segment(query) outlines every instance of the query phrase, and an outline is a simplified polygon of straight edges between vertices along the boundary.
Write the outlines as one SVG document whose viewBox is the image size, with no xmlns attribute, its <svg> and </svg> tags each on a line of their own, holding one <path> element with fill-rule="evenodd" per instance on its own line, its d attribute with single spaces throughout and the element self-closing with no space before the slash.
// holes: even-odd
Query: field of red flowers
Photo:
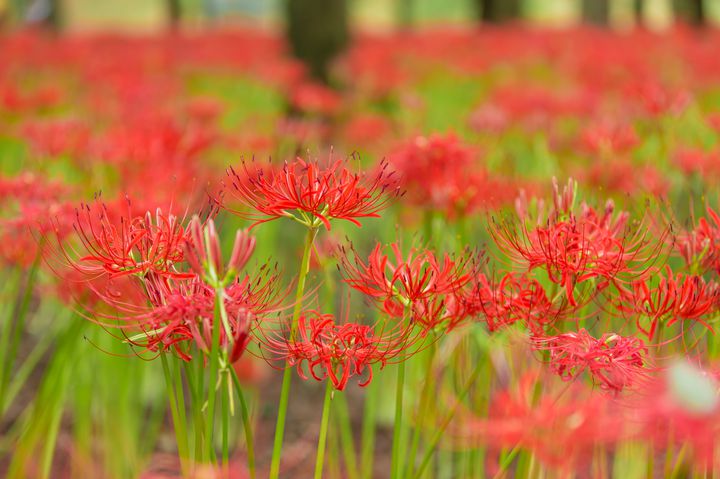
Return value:
<svg viewBox="0 0 720 479">
<path fill-rule="evenodd" d="M 9 478 L 442 478 L 697 478 L 720 477 L 720 339 L 716 331 L 720 309 L 720 33 L 712 30 L 620 33 L 580 28 L 559 32 L 505 27 L 478 30 L 444 29 L 360 36 L 335 66 L 339 89 L 313 84 L 276 35 L 251 29 L 151 36 L 51 36 L 21 31 L 0 38 L 0 475 Z"/>
</svg>

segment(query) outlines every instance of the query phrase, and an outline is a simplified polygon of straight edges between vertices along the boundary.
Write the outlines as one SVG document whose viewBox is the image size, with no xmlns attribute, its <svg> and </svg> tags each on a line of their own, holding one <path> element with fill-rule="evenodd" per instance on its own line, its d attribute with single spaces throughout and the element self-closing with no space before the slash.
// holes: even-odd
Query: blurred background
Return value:
<svg viewBox="0 0 720 479">
<path fill-rule="evenodd" d="M 563 28 L 585 23 L 601 28 L 628 30 L 638 27 L 659 32 L 681 23 L 698 28 L 715 25 L 720 21 L 720 0 L 290 0 L 42 0 L 0 0 L 0 22 L 6 28 L 31 25 L 41 26 L 56 32 L 157 32 L 166 29 L 196 31 L 212 26 L 243 25 L 284 32 L 295 57 L 305 63 L 312 77 L 324 83 L 329 83 L 328 66 L 332 58 L 345 49 L 351 37 L 350 32 L 389 32 L 431 25 L 438 26 L 473 27 L 479 25 L 496 25 L 510 22 L 545 27 Z"/>
<path fill-rule="evenodd" d="M 478 22 L 494 23 L 512 20 L 522 20 L 547 25 L 558 26 L 571 25 L 583 20 L 599 25 L 626 28 L 638 23 L 652 29 L 660 30 L 669 27 L 676 18 L 693 24 L 718 23 L 720 16 L 720 1 L 713 0 L 409 0 L 295 0 L 288 2 L 279 0 L 0 0 L 0 12 L 6 24 L 22 22 L 47 22 L 57 28 L 71 31 L 109 29 L 135 31 L 160 29 L 168 25 L 199 28 L 209 23 L 248 22 L 277 26 L 288 16 L 291 5 L 308 13 L 314 9 L 327 10 L 328 5 L 334 5 L 331 11 L 337 20 L 344 19 L 352 26 L 363 29 L 384 30 L 433 23 L 472 24 Z"/>
</svg>

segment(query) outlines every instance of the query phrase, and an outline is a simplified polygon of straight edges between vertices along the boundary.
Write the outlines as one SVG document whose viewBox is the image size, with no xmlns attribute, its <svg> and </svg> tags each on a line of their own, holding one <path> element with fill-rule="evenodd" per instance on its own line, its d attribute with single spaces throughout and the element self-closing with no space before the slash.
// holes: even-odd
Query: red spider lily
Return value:
<svg viewBox="0 0 720 479">
<path fill-rule="evenodd" d="M 65 154 L 74 158 L 81 158 L 87 155 L 90 139 L 90 128 L 85 124 L 79 121 L 71 119 L 61 119 L 59 120 L 45 120 L 41 122 L 36 120 L 26 123 L 23 128 L 22 133 L 38 154 L 49 156 L 57 156 Z"/>
<path fill-rule="evenodd" d="M 571 210 L 566 218 L 558 215 L 566 206 L 558 207 L 556 202 L 556 209 L 546 224 L 529 229 L 524 222 L 517 227 L 506 223 L 502 224 L 494 222 L 494 227 L 491 232 L 496 243 L 513 260 L 527 265 L 528 271 L 541 267 L 545 269 L 551 281 L 564 287 L 569 304 L 578 306 L 574 293 L 576 284 L 593 279 L 600 280 L 594 287 L 595 294 L 609 285 L 618 281 L 621 273 L 630 273 L 640 276 L 647 273 L 647 263 L 657 256 L 658 249 L 663 242 L 658 242 L 656 249 L 647 248 L 649 244 L 640 225 L 628 226 L 629 215 L 624 212 L 614 216 L 614 204 L 609 200 L 602 215 L 587 205 L 583 205 L 581 214 L 576 216 Z"/>
<path fill-rule="evenodd" d="M 607 333 L 599 338 L 594 338 L 584 328 L 578 331 L 545 337 L 534 337 L 531 344 L 535 350 L 550 352 L 549 362 L 550 368 L 565 381 L 573 380 L 586 371 L 590 374 L 594 382 L 598 383 L 602 389 L 617 393 L 647 379 L 648 373 L 647 347 L 640 338 L 620 336 L 614 333 Z"/>
<path fill-rule="evenodd" d="M 699 322 L 709 329 L 713 330 L 702 318 L 716 311 L 720 297 L 720 290 L 715 282 L 707 283 L 701 276 L 677 274 L 673 277 L 673 271 L 666 265 L 666 275 L 658 274 L 652 277 L 631 282 L 631 289 L 623 288 L 618 299 L 620 311 L 638 316 L 637 321 L 637 328 L 647 335 L 648 339 L 652 339 L 661 320 L 668 320 L 665 324 L 669 326 L 680 320 L 694 320 Z M 643 325 L 643 321 L 649 321 L 649 328 Z M 652 285 L 658 277 L 656 287 Z"/>
<path fill-rule="evenodd" d="M 479 417 L 470 411 L 461 411 L 455 418 L 453 432 L 464 444 L 475 442 L 485 443 L 493 450 L 518 447 L 530 451 L 542 462 L 567 472 L 575 470 L 592 458 L 592 452 L 601 445 L 612 445 L 625 438 L 624 418 L 620 410 L 606 395 L 592 394 L 579 384 L 573 384 L 559 395 L 544 393 L 538 398 L 536 374 L 526 374 L 512 390 L 503 390 L 492 399 L 487 417 Z"/>
<path fill-rule="evenodd" d="M 409 312 L 411 323 L 421 325 L 420 334 L 424 335 L 435 329 L 439 329 L 445 332 L 451 331 L 463 323 L 471 316 L 470 311 L 465 304 L 465 300 L 460 293 L 451 292 L 443 295 L 419 299 L 413 302 Z"/>
<path fill-rule="evenodd" d="M 313 228 L 322 223 L 329 231 L 331 219 L 345 219 L 361 227 L 358 218 L 379 217 L 379 211 L 387 207 L 391 198 L 399 193 L 392 174 L 387 172 L 387 165 L 383 162 L 377 174 L 370 177 L 350 172 L 344 160 L 330 161 L 329 166 L 323 166 L 317 161 L 306 161 L 298 158 L 293 163 L 287 163 L 279 170 L 258 167 L 254 162 L 250 165 L 244 161 L 240 173 L 229 167 L 228 172 L 236 197 L 254 211 L 248 212 L 231 211 L 239 216 L 255 220 L 253 226 L 282 217 L 290 217 Z M 294 214 L 294 210 L 298 211 L 299 217 Z"/>
<path fill-rule="evenodd" d="M 531 203 L 525 190 L 521 189 L 515 200 L 515 210 L 520 219 L 529 223 L 534 223 L 538 226 L 566 219 L 573 215 L 577 193 L 577 182 L 570 178 L 568 182 L 560 192 L 558 180 L 553 176 L 552 180 L 553 194 L 552 198 L 553 202 L 553 206 L 549 211 L 545 212 L 545 202 L 543 198 L 532 198 L 535 200 L 534 209 L 531 208 Z"/>
<path fill-rule="evenodd" d="M 389 245 L 394 257 L 389 257 L 385 248 L 379 242 L 370 254 L 367 262 L 363 261 L 352 246 L 348 249 L 342 248 L 341 264 L 346 283 L 353 288 L 382 303 L 386 313 L 395 317 L 402 316 L 405 308 L 419 301 L 425 301 L 456 292 L 462 288 L 470 281 L 473 262 L 476 258 L 467 253 L 459 258 L 453 258 L 446 253 L 440 261 L 433 252 L 427 249 L 419 251 L 411 249 L 406 256 L 402 252 L 400 246 L 396 243 Z"/>
<path fill-rule="evenodd" d="M 76 212 L 75 230 L 81 243 L 80 248 L 82 252 L 78 252 L 58 239 L 62 254 L 69 264 L 88 276 L 107 275 L 111 278 L 129 274 L 146 275 L 151 272 L 158 275 L 180 279 L 193 277 L 193 273 L 179 272 L 174 266 L 183 261 L 187 233 L 179 218 L 171 214 L 163 214 L 159 208 L 153 216 L 149 211 L 143 216 L 132 217 L 121 215 L 117 221 L 112 221 L 112 217 L 106 205 L 98 202 L 95 208 L 84 204 Z"/>
<path fill-rule="evenodd" d="M 344 126 L 342 134 L 346 144 L 351 145 L 364 145 L 366 149 L 368 145 L 376 145 L 386 138 L 387 138 L 391 131 L 391 123 L 385 116 L 376 114 L 364 113 L 366 114 L 356 114 L 352 116 Z"/>
<path fill-rule="evenodd" d="M 718 396 L 718 387 L 711 371 L 706 371 L 684 363 L 680 362 L 670 366 L 661 377 L 650 383 L 637 395 L 626 397 L 624 407 L 630 413 L 627 422 L 637 429 L 637 435 L 645 439 L 659 451 L 689 445 L 689 464 L 700 470 L 709 467 L 716 467 L 720 464 L 715 453 L 720 435 L 720 402 Z"/>
<path fill-rule="evenodd" d="M 463 300 L 471 315 L 482 315 L 481 319 L 487 323 L 489 331 L 493 332 L 520 321 L 534 334 L 541 334 L 560 317 L 564 314 L 563 308 L 558 308 L 549 300 L 543 287 L 539 282 L 521 273 L 507 273 L 496 283 L 491 283 L 484 274 L 478 275 L 473 284 L 472 288 L 464 295 Z"/>
<path fill-rule="evenodd" d="M 306 82 L 295 85 L 290 93 L 290 101 L 293 107 L 300 111 L 316 114 L 325 115 L 332 115 L 338 111 L 342 102 L 342 98 L 334 91 L 327 87 L 316 83 Z"/>
<path fill-rule="evenodd" d="M 684 148 L 676 151 L 672 158 L 673 162 L 684 174 L 689 175 L 695 173 L 703 176 L 711 174 L 717 175 L 720 171 L 720 155 L 716 152 L 709 152 L 699 149 Z"/>
<path fill-rule="evenodd" d="M 142 305 L 148 303 L 145 290 L 139 287 L 135 277 L 131 276 L 123 276 L 110 279 L 105 275 L 89 278 L 75 268 L 69 267 L 56 272 L 59 279 L 54 286 L 59 299 L 69 306 L 78 308 L 84 311 L 102 312 L 107 313 L 108 309 L 105 298 L 110 298 L 114 301 L 121 301 L 127 304 Z"/>
<path fill-rule="evenodd" d="M 92 316 L 93 320 L 103 325 L 121 328 L 131 336 L 126 339 L 130 344 L 155 353 L 171 350 L 186 361 L 192 360 L 192 344 L 204 354 L 209 354 L 212 341 L 213 328 L 220 327 L 220 347 L 227 350 L 230 362 L 234 362 L 241 356 L 250 340 L 250 332 L 254 322 L 278 310 L 282 297 L 278 292 L 278 272 L 264 267 L 258 275 L 235 280 L 222 291 L 228 324 L 215 324 L 216 289 L 197 276 L 189 280 L 175 282 L 152 274 L 146 276 L 142 286 L 135 284 L 144 293 L 146 300 L 140 303 L 119 295 L 116 290 L 94 289 L 93 283 L 89 286 L 98 297 L 111 308 L 111 313 L 95 312 Z"/>
<path fill-rule="evenodd" d="M 190 120 L 199 124 L 200 125 L 213 125 L 223 112 L 225 106 L 218 99 L 208 96 L 198 96 L 189 100 L 185 106 L 185 111 Z"/>
<path fill-rule="evenodd" d="M 692 101 L 692 97 L 689 92 L 678 89 L 672 89 L 655 81 L 646 81 L 637 85 L 631 86 L 629 93 L 639 98 L 643 107 L 650 116 L 658 116 L 666 114 L 680 115 Z"/>
<path fill-rule="evenodd" d="M 468 120 L 469 127 L 478 132 L 500 133 L 507 128 L 510 124 L 511 119 L 508 113 L 503 108 L 491 103 L 485 103 L 472 112 Z"/>
<path fill-rule="evenodd" d="M 669 183 L 664 173 L 652 164 L 636 165 L 618 157 L 614 157 L 601 162 L 595 162 L 583 175 L 584 180 L 590 185 L 599 187 L 607 191 L 622 193 L 626 195 L 635 195 L 648 193 L 659 198 L 666 195 L 669 189 Z"/>
<path fill-rule="evenodd" d="M 33 173 L 26 172 L 14 177 L 10 177 L 0 178 L 0 200 L 3 204 L 7 201 L 11 200 L 22 202 L 33 201 L 57 201 L 63 194 L 67 193 L 68 187 L 58 182 L 48 181 L 40 177 Z"/>
<path fill-rule="evenodd" d="M 47 245 L 41 238 L 54 231 L 58 238 L 66 238 L 73 230 L 72 224 L 75 218 L 75 207 L 69 203 L 42 200 L 38 201 L 27 201 L 20 204 L 17 213 L 6 219 L 0 219 L 0 258 L 9 263 L 27 267 L 44 252 Z"/>
<path fill-rule="evenodd" d="M 373 374 L 372 365 L 379 364 L 381 369 L 393 358 L 411 345 L 407 332 L 399 328 L 377 334 L 372 326 L 355 323 L 336 324 L 335 317 L 330 314 L 321 314 L 315 311 L 309 311 L 300 316 L 296 335 L 288 340 L 279 333 L 272 333 L 260 344 L 264 352 L 269 354 L 272 361 L 280 361 L 296 366 L 300 378 L 307 379 L 305 368 L 316 381 L 329 379 L 335 389 L 343 391 L 351 377 L 368 375 L 358 383 L 362 387 L 372 382 Z"/>
<path fill-rule="evenodd" d="M 56 229 L 58 236 L 64 238 L 71 232 L 74 218 L 74 207 L 63 200 L 69 189 L 58 183 L 46 181 L 30 173 L 15 177 L 0 179 L 0 207 L 2 214 L 0 221 L 0 258 L 9 263 L 27 267 L 38 257 L 45 243 L 38 239 Z"/>
<path fill-rule="evenodd" d="M 592 153 L 599 154 L 625 153 L 631 150 L 640 142 L 634 129 L 631 125 L 615 124 L 606 121 L 588 125 L 581 133 L 581 141 L 583 146 Z"/>
<path fill-rule="evenodd" d="M 698 273 L 706 269 L 712 269 L 720 274 L 720 217 L 712 208 L 708 207 L 707 214 L 712 222 L 711 224 L 706 218 L 700 218 L 696 227 L 690 231 L 686 231 L 678 235 L 675 245 L 680 254 L 692 271 Z"/>
<path fill-rule="evenodd" d="M 188 226 L 189 240 L 185 244 L 185 254 L 186 260 L 195 273 L 200 276 L 206 275 L 210 267 L 216 281 L 224 281 L 226 275 L 230 276 L 241 270 L 250 258 L 255 248 L 255 238 L 251 236 L 245 230 L 237 230 L 232 252 L 226 269 L 222 263 L 221 249 L 219 240 L 213 219 L 209 219 L 204 226 L 198 216 L 194 216 Z"/>
<path fill-rule="evenodd" d="M 720 133 L 720 113 L 714 112 L 713 113 L 709 113 L 706 118 L 706 120 L 707 124 L 717 132 Z"/>
<path fill-rule="evenodd" d="M 485 169 L 476 164 L 476 153 L 464 145 L 453 135 L 442 136 L 434 135 L 429 137 L 418 137 L 395 151 L 390 158 L 390 164 L 399 174 L 404 186 L 415 204 L 453 216 L 466 214 L 479 207 L 488 203 L 492 204 L 510 199 L 504 196 L 513 192 L 513 188 L 509 188 L 497 179 L 490 179 Z"/>
</svg>

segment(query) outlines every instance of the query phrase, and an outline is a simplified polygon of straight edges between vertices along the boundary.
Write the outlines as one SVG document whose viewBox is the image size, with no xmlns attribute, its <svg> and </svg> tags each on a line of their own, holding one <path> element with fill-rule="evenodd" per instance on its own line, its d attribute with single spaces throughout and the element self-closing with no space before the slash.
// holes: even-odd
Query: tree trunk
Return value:
<svg viewBox="0 0 720 479">
<path fill-rule="evenodd" d="M 348 16 L 346 0 L 286 0 L 287 39 L 293 55 L 304 63 L 311 77 L 323 83 L 328 84 L 330 80 L 330 65 L 334 58 L 345 49 L 349 41 Z"/>
<path fill-rule="evenodd" d="M 407 29 L 412 26 L 414 14 L 414 8 L 415 0 L 397 0 L 397 22 L 399 27 Z"/>
<path fill-rule="evenodd" d="M 635 23 L 636 28 L 642 28 L 645 26 L 644 15 L 644 4 L 643 0 L 633 0 L 633 15 Z"/>
<path fill-rule="evenodd" d="M 494 24 L 498 24 L 518 19 L 521 12 L 521 0 L 475 0 L 474 2 L 476 9 L 477 19 L 483 23 Z"/>
<path fill-rule="evenodd" d="M 182 9 L 181 0 L 166 0 L 166 9 L 168 22 L 168 26 L 171 31 L 175 31 L 179 28 L 182 17 Z"/>
<path fill-rule="evenodd" d="M 590 24 L 601 27 L 605 27 L 609 25 L 609 0 L 582 0 L 582 18 L 584 22 Z"/>
<path fill-rule="evenodd" d="M 706 13 L 703 0 L 673 0 L 673 9 L 676 21 L 680 20 L 691 26 L 698 28 L 706 26 Z"/>
<path fill-rule="evenodd" d="M 44 23 L 48 28 L 50 30 L 54 32 L 59 32 L 63 29 L 64 23 L 62 8 L 62 4 L 61 0 L 48 0 L 49 7 L 49 11 L 46 19 Z"/>
</svg>

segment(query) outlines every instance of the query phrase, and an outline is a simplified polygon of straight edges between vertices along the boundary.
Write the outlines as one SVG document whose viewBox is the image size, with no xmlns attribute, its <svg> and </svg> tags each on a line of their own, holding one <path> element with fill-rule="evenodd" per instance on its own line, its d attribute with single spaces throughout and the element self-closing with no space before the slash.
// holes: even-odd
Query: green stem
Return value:
<svg viewBox="0 0 720 479">
<path fill-rule="evenodd" d="M 229 463 L 229 419 L 230 415 L 229 408 L 229 397 L 232 393 L 231 384 L 228 380 L 229 378 L 224 375 L 224 381 L 227 387 L 226 393 L 221 394 L 221 409 L 222 419 L 221 423 L 222 427 L 221 432 L 222 447 L 221 452 L 222 456 L 222 472 L 223 476 L 227 476 Z"/>
<path fill-rule="evenodd" d="M 361 478 L 368 479 L 372 477 L 374 453 L 376 419 L 378 402 L 378 396 L 377 383 L 371 382 L 366 388 L 367 390 L 363 414 L 361 440 Z"/>
<path fill-rule="evenodd" d="M 291 368 L 287 366 L 284 372 L 280 396 L 271 463 L 269 477 L 271 479 L 278 479 L 280 470 L 280 459 L 282 448 L 291 380 Z M 295 336 L 300 315 L 302 308 L 302 301 L 304 293 L 306 277 L 309 271 L 310 255 L 318 227 L 308 227 L 304 248 L 302 261 L 298 275 L 298 281 L 292 320 L 291 327 L 291 340 Z"/>
<path fill-rule="evenodd" d="M 230 368 L 235 389 L 240 401 L 241 413 L 245 435 L 248 459 L 248 467 L 251 479 L 255 479 L 256 473 L 254 450 L 254 443 L 252 429 L 252 425 L 250 422 L 247 404 L 245 400 L 237 373 L 234 368 Z"/>
<path fill-rule="evenodd" d="M 430 442 L 420 465 L 415 474 L 414 478 L 420 478 L 424 470 L 427 466 L 431 459 L 435 448 L 439 442 L 445 430 L 450 423 L 456 411 L 470 390 L 471 387 L 477 379 L 482 369 L 481 367 L 477 366 L 461 391 L 452 409 L 440 425 Z"/>
<path fill-rule="evenodd" d="M 173 378 L 168 363 L 167 358 L 165 353 L 160 355 L 166 383 L 166 390 L 170 405 L 176 439 L 177 446 L 184 475 L 187 475 L 186 465 L 186 461 L 188 457 L 188 451 L 187 438 L 184 420 L 181 420 L 176 401 Z"/>
<path fill-rule="evenodd" d="M 402 469 L 401 464 L 400 450 L 402 435 L 402 428 L 403 424 L 402 420 L 404 384 L 405 380 L 405 351 L 403 351 L 399 358 L 396 386 L 395 416 L 394 423 L 392 451 L 391 472 L 391 479 L 397 479 Z"/>
<path fill-rule="evenodd" d="M 494 475 L 494 479 L 499 479 L 504 476 L 505 473 L 520 450 L 520 446 L 516 445 L 504 458 L 498 469 L 497 473 Z"/>
<path fill-rule="evenodd" d="M 212 339 L 209 362 L 210 368 L 208 382 L 208 392 L 205 428 L 205 441 L 207 458 L 210 463 L 214 463 L 216 459 L 215 454 L 213 436 L 214 436 L 215 414 L 216 393 L 220 362 L 220 328 L 222 321 L 222 311 L 224 308 L 224 291 L 221 287 L 216 289 L 215 299 L 216 307 L 214 318 L 215 320 L 212 329 Z M 223 418 L 224 422 L 229 419 Z"/>
<path fill-rule="evenodd" d="M 324 462 L 325 451 L 330 412 L 330 407 L 333 395 L 332 381 L 326 380 L 326 388 L 323 406 L 322 416 L 318 441 L 314 478 L 315 479 L 321 479 Z"/>
<path fill-rule="evenodd" d="M 348 479 L 358 479 L 358 473 L 355 448 L 347 401 L 345 394 L 338 394 L 336 402 L 337 406 L 337 413 L 336 415 L 340 432 L 342 444 L 342 450 Z"/>
<path fill-rule="evenodd" d="M 410 461 L 406 473 L 407 477 L 412 477 L 415 465 L 420 439 L 421 432 L 423 428 L 424 422 L 430 402 L 432 377 L 432 363 L 437 349 L 434 341 L 430 347 L 427 363 L 425 366 L 426 375 L 421 393 L 419 408 L 419 412 L 416 423 L 414 428 L 409 457 Z"/>
<path fill-rule="evenodd" d="M 190 401 L 193 406 L 192 410 L 192 414 L 194 441 L 194 458 L 196 462 L 202 461 L 203 448 L 202 447 L 202 434 L 204 429 L 204 425 L 201 407 L 204 395 L 204 368 L 203 361 L 184 363 L 185 374 L 190 394 Z M 197 367 L 197 378 L 194 372 L 193 367 Z"/>
<path fill-rule="evenodd" d="M 39 253 L 32 265 L 28 274 L 24 289 L 18 293 L 20 293 L 14 306 L 11 310 L 11 314 L 3 328 L 3 333 L 0 339 L 0 359 L 2 359 L 2 364 L 0 367 L 0 410 L 4 409 L 7 405 L 7 389 L 13 369 L 26 317 L 32 296 L 33 288 L 41 259 L 41 253 L 43 246 L 43 241 L 39 246 Z"/>
</svg>

